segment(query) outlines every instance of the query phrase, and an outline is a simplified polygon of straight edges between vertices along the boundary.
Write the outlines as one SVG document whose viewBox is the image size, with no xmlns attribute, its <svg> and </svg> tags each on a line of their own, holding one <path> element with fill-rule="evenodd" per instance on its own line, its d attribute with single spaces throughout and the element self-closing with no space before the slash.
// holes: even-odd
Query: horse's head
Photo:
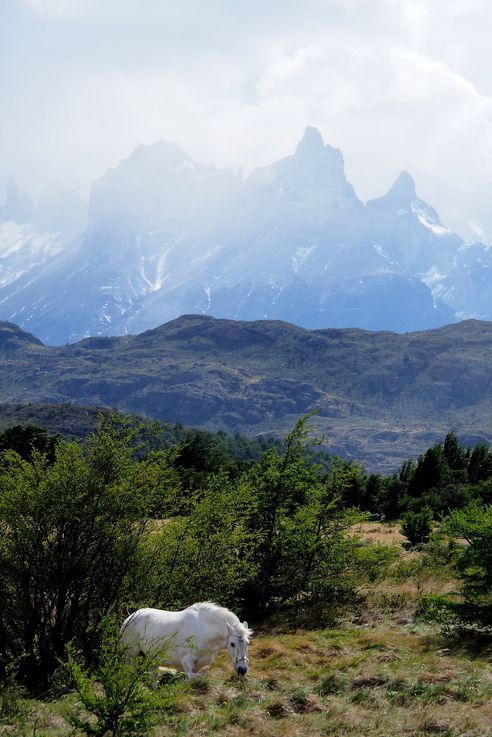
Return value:
<svg viewBox="0 0 492 737">
<path fill-rule="evenodd" d="M 227 622 L 228 635 L 227 640 L 227 649 L 237 673 L 240 678 L 244 677 L 248 671 L 248 666 L 249 662 L 248 657 L 249 638 L 251 631 L 249 630 L 247 622 L 243 622 L 241 626 L 233 626 Z"/>
</svg>

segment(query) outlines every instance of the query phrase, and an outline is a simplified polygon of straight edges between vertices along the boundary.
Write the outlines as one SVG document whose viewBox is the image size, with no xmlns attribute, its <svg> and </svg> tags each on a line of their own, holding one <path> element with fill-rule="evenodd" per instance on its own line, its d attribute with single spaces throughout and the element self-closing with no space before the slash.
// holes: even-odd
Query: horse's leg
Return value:
<svg viewBox="0 0 492 737">
<path fill-rule="evenodd" d="M 181 658 L 181 663 L 187 677 L 191 678 L 195 677 L 196 673 L 196 666 L 194 657 L 190 652 Z"/>
<path fill-rule="evenodd" d="M 160 671 L 158 663 L 154 663 L 150 668 L 151 682 L 151 686 L 153 690 L 157 689 L 159 685 L 160 675 Z"/>
<path fill-rule="evenodd" d="M 140 652 L 139 647 L 135 646 L 129 646 L 125 648 L 125 659 L 127 663 L 131 664 L 135 664 L 137 658 Z"/>
<path fill-rule="evenodd" d="M 144 654 L 139 646 L 135 645 L 126 648 L 125 653 L 126 662 L 131 665 L 136 665 L 138 657 L 140 656 L 144 657 Z M 152 662 L 148 670 L 151 677 L 151 688 L 155 690 L 158 688 L 160 674 L 158 661 Z"/>
</svg>

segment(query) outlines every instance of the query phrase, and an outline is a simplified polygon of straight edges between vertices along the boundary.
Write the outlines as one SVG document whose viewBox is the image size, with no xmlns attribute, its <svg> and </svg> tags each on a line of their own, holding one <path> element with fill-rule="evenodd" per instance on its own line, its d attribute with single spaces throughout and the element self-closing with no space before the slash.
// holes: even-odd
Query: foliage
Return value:
<svg viewBox="0 0 492 737">
<path fill-rule="evenodd" d="M 460 578 L 463 601 L 455 604 L 454 609 L 462 626 L 473 626 L 492 633 L 492 506 L 483 506 L 476 502 L 461 510 L 455 510 L 447 522 L 446 527 L 447 532 L 455 537 L 466 541 L 457 562 L 457 570 Z"/>
<path fill-rule="evenodd" d="M 50 436 L 46 430 L 35 425 L 28 425 L 16 425 L 8 428 L 0 434 L 0 453 L 10 450 L 14 451 L 25 460 L 31 459 L 34 451 L 38 451 L 46 456 L 51 463 L 54 458 L 55 447 L 58 439 L 56 436 Z"/>
<path fill-rule="evenodd" d="M 466 468 L 467 462 L 467 454 L 460 444 L 457 436 L 455 430 L 450 430 L 445 437 L 442 448 L 444 457 L 446 461 L 448 468 L 453 471 L 458 471 Z"/>
<path fill-rule="evenodd" d="M 409 494 L 412 496 L 419 496 L 433 488 L 442 489 L 450 479 L 451 477 L 445 454 L 442 446 L 439 444 L 429 448 L 419 459 L 415 471 L 410 479 L 409 488 Z"/>
<path fill-rule="evenodd" d="M 26 714 L 27 710 L 25 701 L 26 691 L 24 687 L 20 684 L 17 679 L 19 667 L 19 658 L 9 663 L 6 668 L 4 677 L 0 685 L 0 722 L 7 721 L 12 721 L 12 719 L 18 719 Z"/>
<path fill-rule="evenodd" d="M 216 473 L 232 465 L 230 456 L 218 440 L 217 436 L 202 430 L 187 431 L 183 441 L 177 448 L 173 456 L 173 464 L 180 470 L 184 484 L 188 487 L 196 488 L 207 474 Z"/>
<path fill-rule="evenodd" d="M 49 465 L 45 456 L 35 452 L 31 461 L 23 460 L 16 452 L 6 452 L 0 477 L 0 660 L 4 664 L 23 653 L 22 669 L 23 675 L 35 681 L 49 677 L 63 657 L 66 643 L 74 637 L 89 658 L 98 641 L 95 632 L 101 615 L 111 606 L 139 595 L 140 581 L 144 579 L 148 553 L 144 544 L 148 517 L 159 491 L 158 480 L 150 464 L 134 459 L 138 444 L 138 429 L 115 420 L 102 420 L 97 432 L 90 436 L 86 448 L 70 443 L 57 445 L 53 464 Z"/>
<path fill-rule="evenodd" d="M 213 599 L 236 608 L 242 603 L 237 593 L 240 587 L 254 575 L 255 563 L 253 559 L 254 537 L 248 528 L 248 517 L 250 513 L 250 502 L 241 484 L 233 482 L 224 471 L 208 478 L 203 486 L 188 499 L 188 510 L 186 514 L 175 516 L 164 524 L 156 540 L 154 602 L 170 608 L 186 606 L 194 601 Z"/>
<path fill-rule="evenodd" d="M 150 732 L 153 725 L 154 715 L 161 702 L 154 691 L 149 690 L 151 675 L 157 653 L 140 658 L 134 664 L 126 662 L 124 651 L 114 618 L 106 615 L 102 623 L 101 653 L 95 672 L 89 672 L 77 659 L 73 644 L 68 646 L 68 668 L 76 690 L 84 707 L 84 711 L 71 711 L 70 721 L 77 728 L 82 730 L 89 737 L 102 737 L 107 734 L 117 737 L 142 737 Z"/>
<path fill-rule="evenodd" d="M 484 481 L 492 476 L 492 454 L 485 443 L 478 443 L 472 451 L 469 460 L 469 480 L 472 484 Z"/>
<path fill-rule="evenodd" d="M 451 536 L 451 560 L 460 583 L 459 590 L 452 595 L 431 595 L 424 597 L 420 604 L 420 615 L 425 619 L 438 623 L 449 633 L 459 633 L 467 631 L 475 631 L 488 636 L 492 635 L 492 506 L 485 506 L 476 501 L 463 509 L 455 510 L 444 523 L 443 528 L 446 533 Z"/>
<path fill-rule="evenodd" d="M 430 536 L 432 531 L 432 524 L 433 516 L 432 511 L 428 506 L 424 506 L 418 513 L 410 510 L 405 514 L 402 524 L 402 534 L 408 539 L 411 546 L 417 546 L 428 542 Z"/>
<path fill-rule="evenodd" d="M 404 462 L 398 472 L 386 478 L 376 474 L 362 478 L 362 489 L 358 502 L 360 508 L 379 515 L 386 519 L 396 519 L 409 511 L 418 512 L 425 506 L 430 507 L 435 517 L 447 515 L 456 509 L 463 508 L 475 500 L 482 500 L 485 504 L 492 502 L 492 454 L 485 443 L 479 443 L 472 449 L 462 447 L 455 432 L 450 430 L 443 441 L 431 447 L 415 461 L 410 459 Z"/>
<path fill-rule="evenodd" d="M 417 613 L 419 618 L 423 621 L 439 625 L 442 630 L 446 635 L 451 636 L 459 627 L 459 619 L 456 613 L 456 609 L 457 603 L 455 598 L 448 594 L 428 594 L 420 598 Z"/>
<path fill-rule="evenodd" d="M 285 448 L 285 441 L 280 437 L 262 436 L 249 438 L 239 433 L 230 435 L 222 431 L 215 432 L 194 429 L 184 431 L 181 439 L 175 443 L 172 454 L 172 464 L 179 472 L 183 485 L 187 488 L 197 489 L 206 482 L 207 476 L 225 471 L 230 477 L 237 478 L 253 464 L 259 462 L 269 449 L 282 454 Z M 332 458 L 329 454 L 315 446 L 307 444 L 303 446 L 302 452 L 309 465 L 316 464 L 326 469 L 331 468 Z"/>
<path fill-rule="evenodd" d="M 340 600 L 356 587 L 354 576 L 356 571 L 369 568 L 368 555 L 358 557 L 360 544 L 356 537 L 346 535 L 348 529 L 364 516 L 355 510 L 343 507 L 342 494 L 348 499 L 355 482 L 361 477 L 361 471 L 340 460 L 336 460 L 328 476 L 312 461 L 308 449 L 312 446 L 307 427 L 309 417 L 300 419 L 280 447 L 270 447 L 259 461 L 249 465 L 240 475 L 223 470 L 203 478 L 201 486 L 187 493 L 187 508 L 164 523 L 159 534 L 154 603 L 168 607 L 183 606 L 202 598 L 214 598 L 254 617 L 264 610 L 296 601 Z"/>
<path fill-rule="evenodd" d="M 398 560 L 400 554 L 398 549 L 395 545 L 372 544 L 365 543 L 354 550 L 357 563 L 357 573 L 363 581 L 375 582 L 387 576 L 390 566 Z"/>
<path fill-rule="evenodd" d="M 344 509 L 341 503 L 340 493 L 350 485 L 352 477 L 345 468 L 335 469 L 327 479 L 319 474 L 316 466 L 309 465 L 303 453 L 304 446 L 310 443 L 307 426 L 309 417 L 302 417 L 286 438 L 284 452 L 280 453 L 274 449 L 267 451 L 260 462 L 251 468 L 241 479 L 242 485 L 251 500 L 252 508 L 249 525 L 257 540 L 255 555 L 257 571 L 247 590 L 246 600 L 253 599 L 260 610 L 268 606 L 281 604 L 301 596 L 311 601 L 325 598 L 333 589 L 333 582 L 337 581 L 339 586 L 346 582 L 345 577 L 355 564 L 355 551 L 359 543 L 345 533 L 357 521 L 364 517 L 356 511 Z"/>
</svg>

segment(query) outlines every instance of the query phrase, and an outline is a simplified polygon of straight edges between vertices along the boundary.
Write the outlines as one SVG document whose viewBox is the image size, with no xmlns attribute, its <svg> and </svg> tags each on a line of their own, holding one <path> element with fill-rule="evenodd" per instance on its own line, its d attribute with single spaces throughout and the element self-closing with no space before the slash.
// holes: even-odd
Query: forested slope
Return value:
<svg viewBox="0 0 492 737">
<path fill-rule="evenodd" d="M 391 471 L 405 458 L 422 451 L 453 427 L 465 443 L 492 439 L 492 323 L 468 321 L 435 330 L 401 335 L 385 332 L 369 332 L 356 329 L 311 331 L 277 321 L 240 322 L 201 316 L 186 316 L 139 335 L 109 338 L 89 338 L 73 345 L 50 348 L 10 323 L 0 324 L 0 401 L 6 403 L 58 404 L 63 403 L 117 409 L 186 425 L 256 434 L 285 432 L 300 414 L 318 409 L 317 427 L 325 433 L 327 449 L 359 460 L 374 469 Z"/>
</svg>

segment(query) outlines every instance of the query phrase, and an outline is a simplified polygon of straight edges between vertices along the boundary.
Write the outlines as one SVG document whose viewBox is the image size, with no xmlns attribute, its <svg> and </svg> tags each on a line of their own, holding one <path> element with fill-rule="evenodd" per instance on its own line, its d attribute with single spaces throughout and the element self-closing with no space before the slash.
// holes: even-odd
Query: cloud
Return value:
<svg viewBox="0 0 492 737">
<path fill-rule="evenodd" d="M 362 198 L 369 198 L 387 189 L 400 170 L 407 169 L 415 175 L 420 194 L 436 205 L 446 223 L 468 235 L 472 217 L 490 227 L 489 203 L 492 180 L 492 99 L 478 91 L 470 81 L 454 71 L 443 61 L 399 45 L 386 44 L 375 50 L 371 44 L 361 42 L 353 49 L 342 39 L 326 47 L 310 46 L 278 59 L 267 69 L 259 86 L 262 100 L 277 101 L 278 108 L 303 110 L 307 119 L 318 124 L 327 138 L 344 152 L 349 176 Z"/>
<path fill-rule="evenodd" d="M 225 0 L 138 0 L 7 0 L 0 26 L 0 54 L 10 76 L 0 92 L 0 106 L 5 112 L 0 121 L 0 186 L 11 172 L 28 188 L 38 193 L 47 179 L 59 179 L 87 194 L 90 182 L 129 153 L 138 144 L 160 139 L 175 140 L 196 158 L 222 166 L 244 166 L 246 171 L 291 153 L 306 124 L 316 124 L 329 142 L 343 150 L 348 174 L 361 198 L 381 195 L 403 167 L 413 173 L 420 194 L 438 209 L 445 223 L 467 235 L 482 230 L 492 242 L 492 217 L 489 206 L 492 177 L 492 82 L 489 40 L 492 27 L 492 7 L 482 0 L 308 0 L 229 2 Z"/>
</svg>

